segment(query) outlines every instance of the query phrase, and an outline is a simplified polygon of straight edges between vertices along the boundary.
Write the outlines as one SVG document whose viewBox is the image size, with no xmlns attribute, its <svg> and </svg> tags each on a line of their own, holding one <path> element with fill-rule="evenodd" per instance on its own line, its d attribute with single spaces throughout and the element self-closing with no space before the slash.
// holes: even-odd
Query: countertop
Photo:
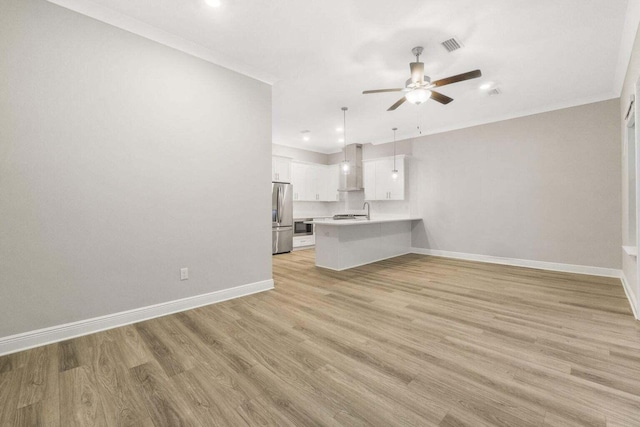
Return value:
<svg viewBox="0 0 640 427">
<path fill-rule="evenodd" d="M 400 216 L 375 216 L 369 220 L 365 219 L 341 220 L 334 220 L 331 218 L 314 220 L 305 222 L 305 223 L 318 225 L 341 226 L 361 225 L 368 224 L 372 224 L 389 222 L 410 221 L 417 221 L 423 219 L 418 217 Z"/>
</svg>

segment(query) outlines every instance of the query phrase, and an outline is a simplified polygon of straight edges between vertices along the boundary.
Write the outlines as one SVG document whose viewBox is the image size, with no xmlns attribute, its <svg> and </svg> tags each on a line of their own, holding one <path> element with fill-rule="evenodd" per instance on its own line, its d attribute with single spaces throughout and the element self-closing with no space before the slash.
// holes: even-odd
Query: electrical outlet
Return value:
<svg viewBox="0 0 640 427">
<path fill-rule="evenodd" d="M 188 268 L 181 268 L 180 271 L 180 280 L 188 280 Z"/>
</svg>

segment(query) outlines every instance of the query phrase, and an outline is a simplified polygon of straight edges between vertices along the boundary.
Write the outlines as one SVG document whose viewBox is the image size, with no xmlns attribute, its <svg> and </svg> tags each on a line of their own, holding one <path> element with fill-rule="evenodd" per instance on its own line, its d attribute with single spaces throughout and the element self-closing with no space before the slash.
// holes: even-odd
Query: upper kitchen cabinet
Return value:
<svg viewBox="0 0 640 427">
<path fill-rule="evenodd" d="M 397 178 L 392 178 L 392 172 L 394 168 L 394 161 L 393 157 L 383 158 L 363 161 L 363 178 L 364 184 L 365 200 L 404 200 L 405 196 L 405 156 L 396 156 L 396 168 L 398 172 Z"/>
<path fill-rule="evenodd" d="M 307 199 L 306 195 L 307 189 L 307 174 L 308 164 L 293 161 L 292 164 L 292 171 L 291 182 L 293 186 L 293 201 L 306 201 Z"/>
<path fill-rule="evenodd" d="M 320 201 L 321 175 L 321 171 L 319 165 L 311 164 L 306 165 L 304 186 L 305 186 L 304 194 L 306 198 L 301 200 L 316 201 Z"/>
<path fill-rule="evenodd" d="M 339 176 L 338 165 L 325 165 L 292 161 L 292 171 L 291 182 L 293 186 L 293 201 L 335 201 L 339 200 L 338 187 L 338 180 Z"/>
<path fill-rule="evenodd" d="M 334 165 L 329 165 L 324 167 L 324 177 L 322 190 L 321 197 L 323 201 L 339 201 L 339 193 L 338 189 L 339 187 L 340 167 L 339 163 Z"/>
<path fill-rule="evenodd" d="M 292 176 L 292 160 L 289 158 L 277 156 L 272 156 L 272 181 L 290 183 Z"/>
</svg>

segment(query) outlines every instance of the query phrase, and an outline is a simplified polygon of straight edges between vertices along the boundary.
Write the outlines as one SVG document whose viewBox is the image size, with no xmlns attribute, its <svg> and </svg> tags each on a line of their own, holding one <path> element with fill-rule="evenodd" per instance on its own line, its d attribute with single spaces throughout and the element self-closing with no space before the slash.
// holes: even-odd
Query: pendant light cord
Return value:
<svg viewBox="0 0 640 427">
<path fill-rule="evenodd" d="M 343 115 L 343 130 L 344 150 L 344 162 L 347 162 L 346 149 L 346 133 L 347 135 L 346 126 L 346 115 L 347 107 L 342 107 Z"/>
<path fill-rule="evenodd" d="M 396 167 L 396 134 L 397 128 L 393 128 L 394 136 L 394 171 L 397 170 Z"/>
</svg>

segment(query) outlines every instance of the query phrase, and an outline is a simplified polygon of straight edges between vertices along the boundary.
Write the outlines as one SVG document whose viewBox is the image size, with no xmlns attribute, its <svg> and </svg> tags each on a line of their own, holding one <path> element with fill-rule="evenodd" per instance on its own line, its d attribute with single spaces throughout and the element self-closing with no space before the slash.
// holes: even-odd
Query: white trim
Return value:
<svg viewBox="0 0 640 427">
<path fill-rule="evenodd" d="M 638 253 L 638 249 L 637 246 L 622 246 L 623 249 L 626 254 L 635 258 L 637 258 Z"/>
<path fill-rule="evenodd" d="M 632 128 L 635 124 L 635 93 L 631 93 L 629 104 L 625 112 L 626 115 L 624 119 L 627 128 Z M 640 82 L 640 78 L 636 84 L 636 92 Z"/>
<path fill-rule="evenodd" d="M 632 54 L 637 31 L 640 20 L 640 3 L 636 1 L 628 1 L 627 10 L 625 14 L 625 20 L 623 26 L 621 40 L 613 83 L 615 92 L 620 96 L 623 88 L 625 79 Z"/>
<path fill-rule="evenodd" d="M 148 24 L 104 6 L 88 0 L 48 0 L 49 2 L 113 26 L 188 54 L 271 85 L 276 81 L 275 77 L 258 68 L 249 65 L 196 43 L 173 34 L 154 26 Z"/>
<path fill-rule="evenodd" d="M 605 92 L 599 94 L 573 100 L 560 102 L 556 103 L 519 111 L 496 115 L 492 117 L 464 122 L 460 121 L 454 124 L 432 129 L 424 129 L 420 136 L 404 138 L 397 141 L 400 142 L 408 140 L 419 141 L 426 136 L 444 133 L 480 126 L 521 118 L 563 110 L 611 100 L 619 98 L 620 95 L 612 92 Z M 393 142 L 385 139 L 370 141 L 372 145 L 379 145 Z M 332 154 L 338 151 L 332 151 L 327 154 Z"/>
<path fill-rule="evenodd" d="M 590 275 L 615 278 L 619 278 L 632 310 L 635 319 L 640 320 L 639 314 L 637 308 L 637 301 L 631 290 L 622 270 L 598 267 L 558 263 L 530 260 L 507 258 L 484 255 L 454 252 L 413 247 L 411 253 L 449 258 L 480 262 L 514 266 L 532 268 L 553 271 Z"/>
<path fill-rule="evenodd" d="M 532 268 L 554 271 L 583 274 L 606 277 L 621 278 L 621 271 L 617 269 L 579 265 L 519 259 L 500 257 L 485 255 L 464 253 L 420 248 L 412 248 L 412 253 L 427 255 L 481 262 Z"/>
<path fill-rule="evenodd" d="M 637 301 L 634 294 L 631 291 L 630 286 L 623 271 L 621 273 L 620 277 L 623 287 L 623 288 L 631 306 L 632 311 L 634 316 L 636 320 L 640 320 L 640 317 L 637 308 Z"/>
<path fill-rule="evenodd" d="M 274 288 L 274 280 L 269 280 L 252 283 L 209 293 L 167 302 L 75 322 L 55 326 L 32 331 L 0 338 L 0 356 L 89 334 L 183 311 L 236 298 L 272 289 Z"/>
<path fill-rule="evenodd" d="M 426 129 L 420 136 L 414 137 L 408 137 L 397 141 L 398 143 L 409 140 L 412 141 L 420 141 L 420 139 L 427 136 L 450 132 L 469 128 L 503 122 L 504 121 L 527 117 L 539 114 L 543 114 L 566 109 L 583 106 L 595 103 L 608 101 L 614 99 L 619 98 L 620 95 L 613 92 L 604 92 L 604 93 L 575 100 L 567 101 L 520 111 L 501 114 L 488 118 L 465 122 L 457 122 L 456 124 L 433 129 Z M 382 139 L 368 141 L 373 145 L 378 145 L 392 143 L 388 138 L 380 138 Z M 329 155 L 341 152 L 339 148 L 329 148 L 329 149 L 317 151 L 318 152 Z M 279 142 L 278 145 L 300 148 L 295 145 L 289 145 L 285 142 Z"/>
</svg>

